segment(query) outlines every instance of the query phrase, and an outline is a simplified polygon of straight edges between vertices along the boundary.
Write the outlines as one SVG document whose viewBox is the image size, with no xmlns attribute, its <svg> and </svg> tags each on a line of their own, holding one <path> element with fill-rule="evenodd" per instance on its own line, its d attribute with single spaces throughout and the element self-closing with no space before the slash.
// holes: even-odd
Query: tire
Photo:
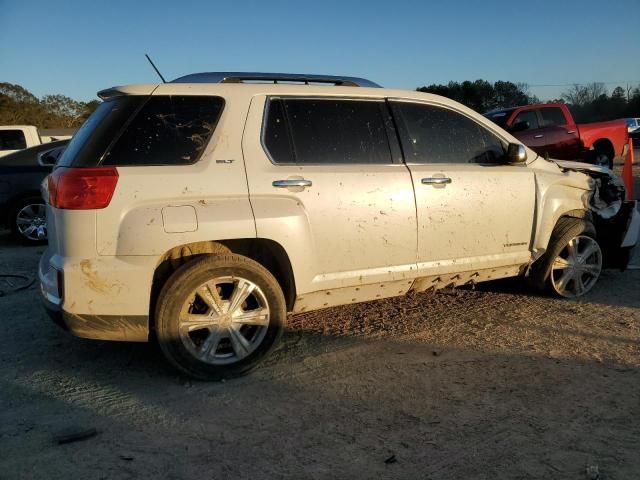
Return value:
<svg viewBox="0 0 640 480">
<path fill-rule="evenodd" d="M 597 240 L 595 229 L 592 223 L 582 219 L 563 217 L 558 222 L 551 236 L 548 248 L 544 255 L 533 264 L 529 277 L 529 281 L 534 287 L 548 292 L 556 296 L 567 298 L 576 298 L 584 295 L 591 290 L 599 278 L 602 268 L 602 252 Z"/>
<path fill-rule="evenodd" d="M 21 199 L 12 205 L 10 211 L 8 220 L 10 229 L 14 238 L 21 243 L 28 245 L 40 245 L 47 242 L 46 205 L 44 201 L 38 196 L 32 196 Z"/>
<path fill-rule="evenodd" d="M 185 374 L 201 380 L 220 380 L 244 375 L 257 366 L 267 355 L 277 343 L 286 325 L 286 303 L 280 285 L 270 272 L 257 262 L 243 256 L 231 254 L 205 256 L 187 263 L 174 272 L 161 290 L 156 307 L 156 332 L 159 345 L 164 355 L 172 365 Z M 243 302 L 236 302 L 246 296 Z"/>
<path fill-rule="evenodd" d="M 610 152 L 604 149 L 596 149 L 594 156 L 594 164 L 598 166 L 603 166 L 613 170 L 613 157 Z"/>
</svg>

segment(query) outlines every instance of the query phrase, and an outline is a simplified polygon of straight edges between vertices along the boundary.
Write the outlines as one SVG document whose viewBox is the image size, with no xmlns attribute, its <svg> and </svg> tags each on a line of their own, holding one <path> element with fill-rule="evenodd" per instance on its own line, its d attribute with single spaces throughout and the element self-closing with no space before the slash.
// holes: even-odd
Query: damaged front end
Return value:
<svg viewBox="0 0 640 480">
<path fill-rule="evenodd" d="M 608 268 L 618 268 L 623 270 L 628 266 L 633 250 L 637 243 L 640 232 L 640 214 L 636 207 L 638 203 L 634 200 L 626 200 L 626 189 L 621 179 L 609 169 L 579 162 L 555 161 L 564 170 L 576 171 L 588 175 L 592 181 L 592 189 L 586 193 L 584 200 L 585 206 L 590 213 L 598 236 L 598 242 L 602 248 L 604 266 Z"/>
</svg>

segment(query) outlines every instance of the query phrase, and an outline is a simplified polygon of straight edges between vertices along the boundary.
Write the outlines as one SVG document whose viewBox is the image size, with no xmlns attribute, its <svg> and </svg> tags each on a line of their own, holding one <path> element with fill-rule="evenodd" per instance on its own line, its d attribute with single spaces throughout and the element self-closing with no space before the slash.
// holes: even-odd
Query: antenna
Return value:
<svg viewBox="0 0 640 480">
<path fill-rule="evenodd" d="M 155 71 L 162 81 L 163 83 L 167 83 L 165 79 L 160 72 L 149 56 L 149 55 L 145 53 L 145 56 Z"/>
</svg>

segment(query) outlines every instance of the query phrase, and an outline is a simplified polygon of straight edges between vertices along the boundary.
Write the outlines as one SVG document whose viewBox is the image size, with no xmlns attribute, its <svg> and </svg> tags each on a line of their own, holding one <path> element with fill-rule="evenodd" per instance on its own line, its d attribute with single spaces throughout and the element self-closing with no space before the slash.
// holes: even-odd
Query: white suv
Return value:
<svg viewBox="0 0 640 480">
<path fill-rule="evenodd" d="M 45 303 L 54 318 L 76 335 L 85 338 L 145 342 L 154 334 L 170 363 L 193 377 L 214 379 L 241 375 L 256 365 L 274 345 L 286 324 L 287 312 L 297 312 L 520 275 L 529 277 L 533 284 L 565 297 L 581 296 L 593 287 L 604 264 L 623 268 L 637 239 L 640 221 L 634 202 L 626 202 L 624 187 L 609 170 L 579 163 L 548 161 L 521 145 L 515 138 L 479 114 L 446 98 L 416 92 L 384 89 L 363 79 L 302 75 L 229 73 L 192 74 L 165 84 L 118 87 L 99 92 L 104 102 L 73 138 L 47 183 L 49 246 L 40 263 L 40 282 Z"/>
</svg>

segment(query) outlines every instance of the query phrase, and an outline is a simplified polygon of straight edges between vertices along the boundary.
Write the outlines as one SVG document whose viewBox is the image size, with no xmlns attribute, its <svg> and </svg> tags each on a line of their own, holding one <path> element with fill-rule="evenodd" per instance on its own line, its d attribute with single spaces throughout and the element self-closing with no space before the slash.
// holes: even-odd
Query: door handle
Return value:
<svg viewBox="0 0 640 480">
<path fill-rule="evenodd" d="M 427 177 L 421 179 L 421 183 L 424 184 L 431 184 L 440 185 L 449 184 L 452 182 L 451 178 L 447 177 Z"/>
<path fill-rule="evenodd" d="M 573 130 L 569 130 L 571 131 L 567 131 L 567 134 L 575 134 L 575 131 Z"/>
<path fill-rule="evenodd" d="M 312 186 L 312 181 L 304 179 L 284 179 L 280 180 L 276 180 L 272 182 L 272 186 L 278 188 L 303 187 L 308 187 Z"/>
<path fill-rule="evenodd" d="M 540 135 L 535 135 L 534 138 L 537 139 L 542 138 L 545 136 L 542 134 L 538 134 Z"/>
</svg>

